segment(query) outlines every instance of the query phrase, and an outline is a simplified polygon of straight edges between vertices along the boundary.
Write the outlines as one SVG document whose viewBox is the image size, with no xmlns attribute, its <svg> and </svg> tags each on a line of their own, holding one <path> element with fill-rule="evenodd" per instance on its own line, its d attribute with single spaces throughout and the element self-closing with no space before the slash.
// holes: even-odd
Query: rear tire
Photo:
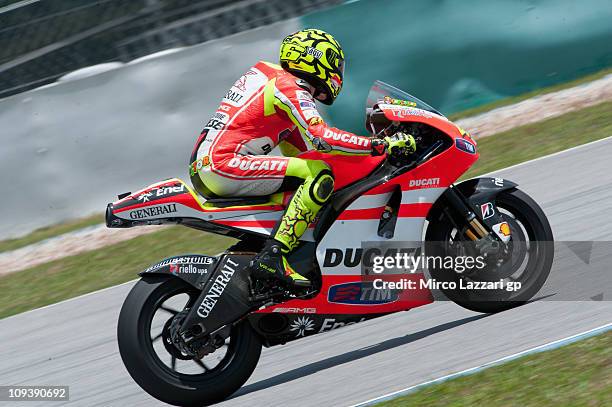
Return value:
<svg viewBox="0 0 612 407">
<path fill-rule="evenodd" d="M 496 297 L 484 294 L 484 290 L 475 291 L 463 289 L 445 289 L 441 290 L 449 299 L 467 309 L 478 312 L 491 313 L 500 312 L 523 304 L 531 299 L 543 286 L 551 270 L 554 254 L 554 247 L 552 230 L 545 214 L 536 202 L 525 193 L 517 189 L 513 189 L 500 192 L 495 199 L 496 206 L 503 211 L 514 217 L 512 224 L 522 226 L 523 230 L 519 233 L 511 226 L 513 238 L 521 235 L 529 239 L 530 245 L 526 253 L 533 257 L 527 263 L 524 273 L 521 277 L 521 289 L 513 293 L 495 291 Z M 440 212 L 431 221 L 426 233 L 426 242 L 450 242 L 455 229 L 444 213 Z M 466 276 L 443 269 L 434 267 L 429 270 L 431 277 L 437 281 L 452 282 L 458 285 L 461 278 L 465 280 Z M 444 257 L 450 254 L 439 244 L 432 244 L 432 250 L 426 254 Z M 527 248 L 527 243 L 522 246 Z"/>
<path fill-rule="evenodd" d="M 260 341 L 247 322 L 242 321 L 232 328 L 226 353 L 219 365 L 200 374 L 186 374 L 176 371 L 163 363 L 152 344 L 154 340 L 151 336 L 151 324 L 156 312 L 163 303 L 174 295 L 185 293 L 191 298 L 197 298 L 199 292 L 181 280 L 175 278 L 157 277 L 145 277 L 134 286 L 123 304 L 119 318 L 117 333 L 120 355 L 131 377 L 148 393 L 159 400 L 173 405 L 190 406 L 198 406 L 210 404 L 224 400 L 242 386 L 250 376 L 258 363 L 262 346 Z"/>
</svg>

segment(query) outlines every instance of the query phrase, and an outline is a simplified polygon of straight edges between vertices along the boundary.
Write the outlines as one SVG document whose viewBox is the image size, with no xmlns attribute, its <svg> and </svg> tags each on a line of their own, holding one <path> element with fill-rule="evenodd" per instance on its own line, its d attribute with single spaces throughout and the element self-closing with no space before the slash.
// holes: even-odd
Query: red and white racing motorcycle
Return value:
<svg viewBox="0 0 612 407">
<path fill-rule="evenodd" d="M 553 258 L 551 228 L 541 208 L 512 182 L 501 178 L 477 178 L 453 184 L 478 158 L 475 140 L 435 109 L 411 95 L 381 82 L 375 82 L 368 97 L 366 126 L 375 138 L 401 131 L 414 135 L 418 150 L 408 158 L 401 154 L 357 159 L 314 152 L 305 153 L 299 157 L 324 160 L 335 170 L 335 192 L 288 261 L 300 272 L 314 282 L 314 288 L 299 296 L 251 277 L 245 268 L 263 243 L 282 214 L 291 193 L 249 198 L 205 199 L 178 178 L 157 183 L 135 193 L 126 193 L 106 208 L 107 227 L 118 228 L 156 224 L 176 224 L 236 238 L 239 242 L 218 256 L 185 254 L 163 260 L 140 273 L 141 279 L 126 298 L 119 317 L 118 339 L 121 356 L 131 376 L 144 390 L 161 401 L 177 405 L 200 405 L 224 400 L 243 385 L 257 365 L 262 346 L 273 346 L 372 318 L 432 303 L 431 285 L 421 283 L 429 279 L 437 281 L 447 297 L 463 307 L 480 312 L 498 312 L 526 302 L 538 292 L 548 276 Z M 482 256 L 489 267 L 456 271 L 435 263 L 426 270 L 386 276 L 390 282 L 411 281 L 415 284 L 382 284 L 371 271 L 376 257 L 391 256 L 404 249 L 409 252 L 455 258 L 469 254 Z M 478 290 L 479 283 L 498 281 L 520 289 Z"/>
</svg>

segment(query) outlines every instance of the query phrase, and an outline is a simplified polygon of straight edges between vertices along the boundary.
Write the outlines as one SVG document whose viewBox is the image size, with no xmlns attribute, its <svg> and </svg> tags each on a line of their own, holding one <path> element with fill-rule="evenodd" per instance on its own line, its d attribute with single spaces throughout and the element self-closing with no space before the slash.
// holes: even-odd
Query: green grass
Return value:
<svg viewBox="0 0 612 407">
<path fill-rule="evenodd" d="M 23 237 L 5 240 L 0 241 L 0 253 L 6 251 L 14 250 L 31 244 L 39 242 L 48 238 L 57 236 L 69 232 L 97 224 L 104 223 L 104 215 L 100 214 L 96 214 L 85 218 L 77 219 L 64 222 L 54 225 L 38 229 Z"/>
<path fill-rule="evenodd" d="M 527 125 L 478 140 L 478 149 L 480 157 L 476 164 L 462 178 L 468 178 L 556 152 L 593 141 L 612 136 L 612 102 L 606 102 L 600 104 L 543 121 Z"/>
<path fill-rule="evenodd" d="M 0 277 L 0 318 L 36 308 L 137 278 L 137 273 L 156 262 L 170 256 L 192 253 L 215 254 L 226 248 L 235 240 L 178 226 L 173 226 L 161 231 L 139 237 L 99 249 L 50 262 L 25 270 Z"/>
<path fill-rule="evenodd" d="M 228 239 L 180 227 L 173 227 L 165 230 L 92 251 L 61 259 L 25 270 L 0 277 L 0 318 L 127 281 L 136 277 L 136 273 L 151 264 L 166 257 L 190 252 L 208 254 L 217 253 L 230 244 Z M 465 177 L 470 177 L 575 146 L 612 135 L 612 101 L 570 113 L 546 121 L 517 128 L 510 131 L 482 139 L 478 144 L 480 159 Z"/>
<path fill-rule="evenodd" d="M 517 103 L 535 96 L 558 91 L 576 86 L 600 79 L 608 74 L 612 73 L 612 68 L 608 68 L 587 76 L 582 77 L 571 81 L 562 83 L 544 88 L 537 89 L 533 91 L 519 95 L 506 98 L 451 114 L 447 117 L 452 121 L 459 119 L 474 116 L 496 108 Z"/>
<path fill-rule="evenodd" d="M 458 378 L 427 387 L 409 395 L 378 404 L 381 407 L 426 407 L 441 406 L 466 407 L 470 406 L 505 407 L 518 406 L 523 407 L 538 406 L 612 406 L 612 332 L 608 332 L 561 348 L 525 357 L 497 366 L 489 368 L 473 375 Z"/>
</svg>

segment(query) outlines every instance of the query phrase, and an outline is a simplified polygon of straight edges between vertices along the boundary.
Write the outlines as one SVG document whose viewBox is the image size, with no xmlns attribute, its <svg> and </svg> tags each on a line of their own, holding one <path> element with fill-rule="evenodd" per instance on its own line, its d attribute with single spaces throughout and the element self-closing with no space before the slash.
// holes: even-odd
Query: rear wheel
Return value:
<svg viewBox="0 0 612 407">
<path fill-rule="evenodd" d="M 141 387 L 155 398 L 173 405 L 190 406 L 209 404 L 221 401 L 239 389 L 250 376 L 255 368 L 259 359 L 262 345 L 259 339 L 248 324 L 244 321 L 232 327 L 229 337 L 216 351 L 199 360 L 181 353 L 173 344 L 169 334 L 171 322 L 180 311 L 191 306 L 199 296 L 199 291 L 180 280 L 173 278 L 147 277 L 140 280 L 134 287 L 126 299 L 120 313 L 117 333 L 120 353 L 125 366 L 132 377 Z"/>
<path fill-rule="evenodd" d="M 500 192 L 495 199 L 495 203 L 504 221 L 508 222 L 511 232 L 510 251 L 502 267 L 486 267 L 482 272 L 472 273 L 459 273 L 439 267 L 432 267 L 429 271 L 433 279 L 439 282 L 453 283 L 453 289 L 444 288 L 441 290 L 449 299 L 462 306 L 473 311 L 490 313 L 503 311 L 522 304 L 529 300 L 541 289 L 549 274 L 552 264 L 554 251 L 552 230 L 545 215 L 536 202 L 523 192 L 517 189 Z M 444 213 L 440 212 L 430 223 L 427 231 L 426 240 L 434 243 L 429 246 L 427 255 L 456 257 L 464 254 L 461 242 L 464 238 Z M 484 289 L 472 290 L 461 288 L 475 283 L 500 281 L 522 287 L 516 291 Z"/>
</svg>

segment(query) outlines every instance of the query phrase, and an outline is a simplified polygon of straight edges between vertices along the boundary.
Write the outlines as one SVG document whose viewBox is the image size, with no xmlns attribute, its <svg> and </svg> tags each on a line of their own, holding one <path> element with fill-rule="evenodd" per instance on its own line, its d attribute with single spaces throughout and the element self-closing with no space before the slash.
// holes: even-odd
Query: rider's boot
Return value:
<svg viewBox="0 0 612 407">
<path fill-rule="evenodd" d="M 299 274 L 291 267 L 283 253 L 283 244 L 273 239 L 269 239 L 266 243 L 263 249 L 251 262 L 251 267 L 254 271 L 256 277 L 261 278 L 273 278 L 281 282 L 286 286 L 290 288 L 306 288 L 311 286 L 311 281 Z"/>
<path fill-rule="evenodd" d="M 318 161 L 298 160 L 307 163 L 312 175 L 304 177 L 305 181 L 296 190 L 283 215 L 272 234 L 272 238 L 267 241 L 263 249 L 251 262 L 251 269 L 257 277 L 267 276 L 275 278 L 290 288 L 301 288 L 311 286 L 311 281 L 295 271 L 287 261 L 286 256 L 298 246 L 300 238 L 315 218 L 321 207 L 326 202 L 333 191 L 333 176 L 327 165 Z"/>
</svg>

